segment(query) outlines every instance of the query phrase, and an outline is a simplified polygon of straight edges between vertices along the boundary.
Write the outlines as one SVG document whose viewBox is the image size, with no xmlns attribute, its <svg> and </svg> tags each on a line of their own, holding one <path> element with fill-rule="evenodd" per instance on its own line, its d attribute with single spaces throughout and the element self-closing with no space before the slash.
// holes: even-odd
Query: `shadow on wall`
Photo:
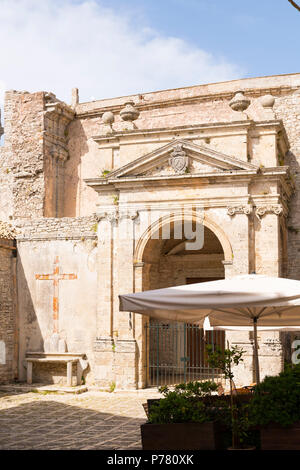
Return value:
<svg viewBox="0 0 300 470">
<path fill-rule="evenodd" d="M 124 450 L 130 446 L 130 450 L 141 449 L 140 432 L 140 425 L 144 423 L 147 419 L 135 418 L 134 410 L 125 417 L 110 413 L 105 413 L 91 408 L 95 408 L 95 399 L 86 402 L 87 408 L 83 408 L 84 404 L 80 407 L 69 405 L 41 397 L 39 402 L 35 401 L 25 403 L 0 411 L 0 449 L 8 450 L 31 449 L 97 449 Z M 3 396 L 0 391 L 0 398 Z M 22 425 L 20 430 L 20 422 Z"/>
<path fill-rule="evenodd" d="M 18 302 L 19 307 L 21 304 L 23 308 L 19 308 L 18 322 L 19 338 L 19 349 L 18 353 L 19 359 L 19 369 L 18 379 L 22 381 L 26 380 L 26 370 L 24 362 L 26 352 L 31 351 L 44 351 L 44 342 L 34 306 L 29 288 L 21 260 L 18 254 L 17 261 Z"/>
<path fill-rule="evenodd" d="M 64 199 L 64 216 L 69 217 L 76 217 L 78 214 L 78 208 L 80 204 L 80 200 L 82 188 L 81 185 L 86 184 L 82 182 L 82 159 L 88 152 L 89 148 L 87 144 L 87 136 L 80 120 L 71 121 L 68 131 L 71 136 L 68 141 L 69 154 L 69 158 L 65 164 Z"/>
</svg>

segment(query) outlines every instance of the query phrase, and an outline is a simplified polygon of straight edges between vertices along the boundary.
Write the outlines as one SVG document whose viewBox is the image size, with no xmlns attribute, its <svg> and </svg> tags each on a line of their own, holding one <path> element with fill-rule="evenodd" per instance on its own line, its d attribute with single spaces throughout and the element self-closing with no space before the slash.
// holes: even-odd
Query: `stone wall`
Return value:
<svg viewBox="0 0 300 470">
<path fill-rule="evenodd" d="M 15 255 L 14 241 L 0 236 L 0 383 L 5 383 L 12 382 L 16 377 L 16 304 L 16 294 Z"/>
<path fill-rule="evenodd" d="M 81 239 L 83 242 L 85 238 L 97 238 L 97 217 L 94 215 L 91 216 L 72 218 L 41 218 L 18 222 L 15 225 L 18 230 L 18 241 L 25 239 L 55 239 Z"/>
<path fill-rule="evenodd" d="M 275 110 L 276 116 L 283 120 L 289 141 L 290 147 L 288 154 L 286 156 L 286 164 L 290 166 L 295 186 L 295 192 L 291 199 L 289 206 L 289 217 L 287 222 L 288 230 L 288 262 L 287 277 L 294 279 L 300 279 L 300 259 L 299 255 L 300 251 L 300 167 L 300 90 L 298 89 L 292 93 L 280 98 L 275 101 Z"/>
<path fill-rule="evenodd" d="M 89 366 L 85 380 L 89 384 L 93 383 L 94 361 L 93 347 L 96 334 L 96 294 L 97 272 L 96 262 L 97 248 L 97 223 L 95 217 L 84 217 L 72 219 L 43 218 L 20 223 L 17 245 L 18 250 L 17 267 L 19 315 L 18 327 L 20 332 L 19 349 L 19 380 L 26 380 L 26 369 L 24 360 L 27 352 L 35 352 L 46 351 L 54 329 L 54 284 L 51 278 L 55 268 L 59 268 L 59 274 L 72 274 L 71 280 L 67 277 L 59 281 L 58 308 L 58 331 L 60 338 L 65 341 L 68 352 L 86 354 Z M 65 367 L 34 366 L 33 377 L 34 382 L 42 381 L 65 384 L 66 378 Z M 44 280 L 42 276 L 49 274 L 49 279 Z"/>
</svg>

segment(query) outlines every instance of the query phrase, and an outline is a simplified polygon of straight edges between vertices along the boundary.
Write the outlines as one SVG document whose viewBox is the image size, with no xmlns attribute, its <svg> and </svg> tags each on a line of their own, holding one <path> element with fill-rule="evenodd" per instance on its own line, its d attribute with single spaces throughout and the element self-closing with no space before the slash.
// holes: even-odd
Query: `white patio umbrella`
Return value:
<svg viewBox="0 0 300 470">
<path fill-rule="evenodd" d="M 293 327 L 290 329 L 300 329 L 294 326 L 300 323 L 300 281 L 252 274 L 222 280 L 164 288 L 119 296 L 121 311 L 134 312 L 147 315 L 153 318 L 191 323 L 203 326 L 204 321 L 207 316 L 212 327 L 246 327 L 252 325 L 254 334 L 254 354 L 256 377 L 256 382 L 259 383 L 259 370 L 257 332 L 257 325 L 264 327 Z"/>
</svg>

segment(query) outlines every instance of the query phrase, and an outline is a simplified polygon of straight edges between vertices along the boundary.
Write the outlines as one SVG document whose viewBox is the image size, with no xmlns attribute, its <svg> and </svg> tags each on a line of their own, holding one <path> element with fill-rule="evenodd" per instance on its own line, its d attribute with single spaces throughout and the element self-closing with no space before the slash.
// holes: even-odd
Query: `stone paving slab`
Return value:
<svg viewBox="0 0 300 470">
<path fill-rule="evenodd" d="M 135 391 L 106 392 L 89 391 L 81 395 L 57 394 L 51 393 L 47 394 L 16 392 L 0 390 L 0 450 L 33 449 L 45 450 L 74 449 L 107 449 L 130 450 L 141 449 L 140 425 L 146 421 L 146 417 L 142 404 L 146 402 L 148 398 L 156 398 L 160 396 L 156 389 L 147 389 Z"/>
</svg>

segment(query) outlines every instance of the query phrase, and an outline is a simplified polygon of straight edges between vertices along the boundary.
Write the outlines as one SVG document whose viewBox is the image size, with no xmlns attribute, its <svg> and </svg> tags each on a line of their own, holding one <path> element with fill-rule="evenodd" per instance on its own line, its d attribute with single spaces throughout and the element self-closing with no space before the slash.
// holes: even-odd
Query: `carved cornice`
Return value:
<svg viewBox="0 0 300 470">
<path fill-rule="evenodd" d="M 52 118 L 56 119 L 60 118 L 65 120 L 67 124 L 68 123 L 71 122 L 74 118 L 75 114 L 74 110 L 66 104 L 58 101 L 59 102 L 50 103 L 46 103 L 45 106 L 45 115 Z"/>
<path fill-rule="evenodd" d="M 229 206 L 227 207 L 227 211 L 228 215 L 233 216 L 234 216 L 237 214 L 242 214 L 249 215 L 252 213 L 253 209 L 252 205 L 251 204 L 247 204 L 245 205 Z"/>
<path fill-rule="evenodd" d="M 237 90 L 234 82 L 228 82 L 224 84 L 219 84 L 201 85 L 173 90 L 168 90 L 168 94 L 164 90 L 153 93 L 147 93 L 142 96 L 136 95 L 111 99 L 99 100 L 95 102 L 81 103 L 76 107 L 77 115 L 80 119 L 85 118 L 97 117 L 107 111 L 111 111 L 117 114 L 123 108 L 126 101 L 133 100 L 136 104 L 139 111 L 161 108 L 167 108 L 173 106 L 192 104 L 219 99 L 225 99 L 229 101 L 232 97 L 232 94 Z M 267 77 L 269 78 L 267 85 L 262 78 L 241 80 L 238 87 L 251 98 L 258 98 L 267 94 L 271 94 L 275 96 L 291 93 L 298 89 L 298 83 L 299 79 L 295 78 L 291 86 L 291 79 L 286 86 L 286 78 L 282 76 Z M 291 74 L 291 77 L 299 77 L 298 74 Z"/>
</svg>

